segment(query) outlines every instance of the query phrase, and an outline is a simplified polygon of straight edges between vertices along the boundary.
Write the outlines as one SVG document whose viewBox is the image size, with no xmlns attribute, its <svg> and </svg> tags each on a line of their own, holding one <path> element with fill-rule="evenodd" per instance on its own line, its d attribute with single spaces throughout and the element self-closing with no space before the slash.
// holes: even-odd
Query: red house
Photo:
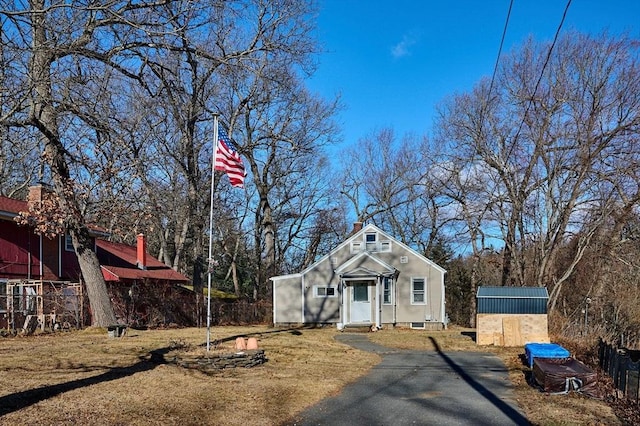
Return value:
<svg viewBox="0 0 640 426">
<path fill-rule="evenodd" d="M 81 272 L 69 235 L 60 235 L 52 239 L 35 233 L 33 227 L 20 225 L 14 219 L 21 212 L 28 211 L 29 202 L 0 196 L 0 328 L 15 330 L 51 327 L 81 327 L 90 323 L 90 316 L 83 286 Z M 95 247 L 119 322 L 127 324 L 152 325 L 171 323 L 189 325 L 194 323 L 191 306 L 194 298 L 191 292 L 182 285 L 189 283 L 188 278 L 147 254 L 144 236 L 139 235 L 137 247 L 105 241 L 108 234 L 97 229 L 91 229 Z M 41 199 L 43 187 L 30 187 L 29 200 L 34 201 Z"/>
</svg>

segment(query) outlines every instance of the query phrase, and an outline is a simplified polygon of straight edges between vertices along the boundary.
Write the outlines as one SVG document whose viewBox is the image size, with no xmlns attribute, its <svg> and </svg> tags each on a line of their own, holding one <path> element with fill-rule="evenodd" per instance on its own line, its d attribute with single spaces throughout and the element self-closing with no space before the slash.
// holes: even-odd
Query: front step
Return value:
<svg viewBox="0 0 640 426">
<path fill-rule="evenodd" d="M 364 333 L 372 331 L 372 328 L 376 328 L 374 323 L 359 323 L 357 324 L 345 324 L 343 325 L 341 330 L 343 331 L 356 332 L 360 332 Z"/>
</svg>

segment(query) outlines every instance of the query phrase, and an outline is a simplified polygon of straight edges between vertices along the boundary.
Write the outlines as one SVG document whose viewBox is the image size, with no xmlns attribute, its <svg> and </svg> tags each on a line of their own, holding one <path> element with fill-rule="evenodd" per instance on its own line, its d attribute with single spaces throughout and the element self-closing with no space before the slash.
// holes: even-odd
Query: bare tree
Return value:
<svg viewBox="0 0 640 426">
<path fill-rule="evenodd" d="M 48 166 L 61 209 L 66 215 L 66 227 L 71 236 L 90 301 L 94 324 L 103 326 L 115 322 L 115 317 L 88 230 L 84 214 L 88 195 L 75 181 L 82 181 L 81 169 L 75 168 L 78 163 L 72 152 L 81 152 L 90 146 L 86 136 L 91 135 L 97 140 L 104 129 L 98 114 L 94 111 L 91 93 L 109 93 L 110 74 L 114 72 L 132 79 L 137 79 L 142 63 L 127 60 L 131 51 L 150 47 L 148 33 L 158 32 L 164 21 L 158 11 L 157 3 L 112 2 L 107 5 L 79 2 L 50 2 L 42 0 L 34 0 L 25 5 L 13 2 L 3 2 L 0 11 L 3 21 L 3 52 L 12 56 L 11 77 L 12 87 L 9 91 L 13 96 L 4 110 L 2 122 L 5 126 L 36 129 L 44 145 L 43 160 Z"/>
<path fill-rule="evenodd" d="M 261 288 L 269 289 L 267 281 L 268 277 L 279 273 L 277 268 L 305 235 L 305 230 L 316 216 L 334 208 L 336 201 L 332 195 L 334 190 L 329 175 L 331 167 L 321 149 L 332 141 L 336 132 L 331 118 L 336 108 L 336 103 L 328 103 L 307 92 L 290 71 L 277 80 L 287 83 L 274 85 L 272 81 L 263 79 L 256 81 L 261 88 L 243 107 L 242 132 L 245 136 L 245 144 L 241 149 L 247 160 L 259 202 L 254 212 L 253 229 L 255 258 L 258 267 L 254 297 L 258 297 Z M 313 245 L 310 245 L 306 257 L 313 257 Z M 282 116 L 278 111 L 286 112 Z"/>
<path fill-rule="evenodd" d="M 529 41 L 523 48 L 514 52 L 503 63 L 496 80 L 495 91 L 489 94 L 487 82 L 482 82 L 472 93 L 455 96 L 441 123 L 444 128 L 457 129 L 448 141 L 451 152 L 464 152 L 483 170 L 493 196 L 485 200 L 502 232 L 502 285 L 546 285 L 551 293 L 550 308 L 554 309 L 564 286 L 598 230 L 618 208 L 628 209 L 637 204 L 637 198 L 622 183 L 637 172 L 636 149 L 629 144 L 630 138 L 637 137 L 640 121 L 640 76 L 633 42 L 627 38 L 593 37 L 570 33 L 559 41 L 550 61 L 546 62 L 550 46 Z M 572 257 L 559 268 L 558 257 L 575 235 Z"/>
<path fill-rule="evenodd" d="M 442 195 L 441 182 L 434 173 L 439 158 L 436 147 L 425 137 L 421 139 L 408 134 L 398 141 L 392 129 L 382 129 L 360 140 L 357 145 L 348 150 L 342 161 L 343 177 L 342 193 L 355 210 L 357 220 L 364 222 L 370 220 L 392 233 L 404 243 L 412 246 L 425 254 L 429 253 L 437 243 L 448 240 L 445 229 L 450 218 L 447 212 L 447 200 Z"/>
</svg>

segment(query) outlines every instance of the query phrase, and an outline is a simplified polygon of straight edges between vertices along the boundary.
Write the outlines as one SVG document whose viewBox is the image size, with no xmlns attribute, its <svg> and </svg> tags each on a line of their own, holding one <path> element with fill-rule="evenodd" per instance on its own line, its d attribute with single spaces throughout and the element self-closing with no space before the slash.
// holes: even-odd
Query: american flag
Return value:
<svg viewBox="0 0 640 426">
<path fill-rule="evenodd" d="M 242 188 L 244 187 L 244 179 L 246 175 L 245 169 L 241 157 L 237 152 L 231 140 L 224 129 L 220 126 L 218 130 L 218 142 L 216 145 L 215 165 L 214 166 L 215 170 L 226 172 L 233 187 Z"/>
</svg>

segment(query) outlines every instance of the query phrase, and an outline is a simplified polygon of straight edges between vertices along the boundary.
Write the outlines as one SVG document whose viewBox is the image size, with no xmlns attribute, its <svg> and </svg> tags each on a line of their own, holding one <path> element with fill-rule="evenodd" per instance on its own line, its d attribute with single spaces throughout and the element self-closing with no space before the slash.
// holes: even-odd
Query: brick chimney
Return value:
<svg viewBox="0 0 640 426">
<path fill-rule="evenodd" d="M 146 242 L 144 234 L 141 233 L 137 235 L 137 259 L 136 264 L 139 269 L 147 270 L 147 262 L 146 255 L 147 257 L 146 248 Z"/>
<path fill-rule="evenodd" d="M 27 201 L 29 208 L 33 207 L 37 209 L 41 206 L 41 203 L 46 192 L 51 191 L 48 187 L 41 184 L 37 184 L 39 185 L 34 185 L 29 187 L 29 191 Z"/>
<path fill-rule="evenodd" d="M 360 231 L 363 227 L 363 223 L 361 222 L 354 222 L 353 227 L 352 234 L 354 234 Z"/>
</svg>

